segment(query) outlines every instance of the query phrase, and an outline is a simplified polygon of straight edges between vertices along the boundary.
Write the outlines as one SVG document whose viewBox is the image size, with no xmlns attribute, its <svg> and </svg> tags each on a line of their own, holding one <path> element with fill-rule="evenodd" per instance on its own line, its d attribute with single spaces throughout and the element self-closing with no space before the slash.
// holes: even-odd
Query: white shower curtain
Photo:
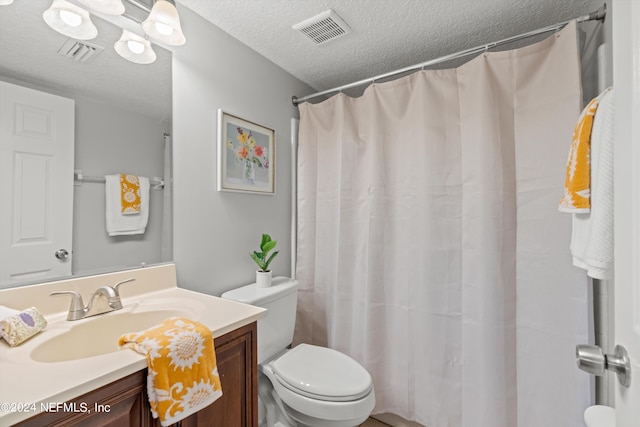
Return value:
<svg viewBox="0 0 640 427">
<path fill-rule="evenodd" d="M 391 412 L 430 427 L 583 427 L 582 413 L 590 401 L 590 380 L 574 363 L 575 344 L 588 342 L 587 281 L 584 273 L 572 267 L 569 251 L 570 218 L 558 212 L 557 205 L 562 194 L 566 161 L 573 127 L 579 113 L 581 93 L 575 23 L 540 43 L 516 50 L 483 54 L 457 69 L 424 71 L 390 82 L 371 85 L 359 99 L 338 95 L 320 104 L 300 104 L 298 179 L 298 254 L 296 275 L 300 283 L 296 340 L 330 346 L 351 355 L 372 373 L 377 401 L 375 412 Z"/>
</svg>

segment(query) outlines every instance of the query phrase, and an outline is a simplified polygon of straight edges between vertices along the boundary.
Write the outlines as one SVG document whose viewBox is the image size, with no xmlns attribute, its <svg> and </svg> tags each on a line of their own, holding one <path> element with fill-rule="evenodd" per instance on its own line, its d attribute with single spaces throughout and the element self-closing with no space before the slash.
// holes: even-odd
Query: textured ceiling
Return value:
<svg viewBox="0 0 640 427">
<path fill-rule="evenodd" d="M 589 13 L 595 2 L 582 0 L 295 0 L 179 0 L 179 4 L 186 6 L 317 90 L 324 90 L 367 78 L 444 55 L 512 36 Z M 322 45 L 317 46 L 290 26 L 332 8 L 352 29 L 352 33 Z"/>
<path fill-rule="evenodd" d="M 177 0 L 178 8 L 188 7 L 228 33 L 317 90 L 324 90 L 384 73 L 464 49 L 484 44 L 589 13 L 602 4 L 592 0 Z M 157 47 L 158 60 L 152 65 L 137 65 L 120 58 L 113 49 L 113 44 L 120 36 L 120 30 L 99 18 L 94 19 L 100 35 L 93 42 L 106 48 L 90 63 L 80 64 L 56 54 L 57 49 L 68 39 L 49 28 L 42 19 L 42 12 L 51 4 L 51 0 L 17 0 L 9 6 L 0 6 L 0 74 L 16 79 L 77 94 L 109 103 L 119 103 L 146 115 L 164 120 L 170 116 L 171 83 L 171 61 L 169 52 Z M 331 8 L 353 29 L 350 34 L 318 46 L 290 26 Z M 185 29 L 187 40 L 198 37 Z M 150 4 L 154 0 L 137 0 Z"/>
</svg>

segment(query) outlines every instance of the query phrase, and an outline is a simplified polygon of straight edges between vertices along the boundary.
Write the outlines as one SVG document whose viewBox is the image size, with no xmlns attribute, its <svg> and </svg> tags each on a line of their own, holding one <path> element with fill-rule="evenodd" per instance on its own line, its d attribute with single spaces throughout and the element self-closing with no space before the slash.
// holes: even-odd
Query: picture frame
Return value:
<svg viewBox="0 0 640 427">
<path fill-rule="evenodd" d="M 218 121 L 217 191 L 225 191 L 271 195 L 275 194 L 275 130 L 232 114 L 222 109 L 218 109 Z"/>
</svg>

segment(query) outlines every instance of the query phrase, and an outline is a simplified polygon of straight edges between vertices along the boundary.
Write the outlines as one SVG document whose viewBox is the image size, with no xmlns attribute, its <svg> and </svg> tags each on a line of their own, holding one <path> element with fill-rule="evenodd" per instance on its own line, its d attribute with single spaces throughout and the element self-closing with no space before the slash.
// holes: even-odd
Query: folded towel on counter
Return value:
<svg viewBox="0 0 640 427">
<path fill-rule="evenodd" d="M 11 347 L 17 346 L 31 337 L 43 330 L 47 325 L 47 321 L 34 306 L 23 311 L 0 320 L 0 334 Z"/>
<path fill-rule="evenodd" d="M 149 178 L 138 176 L 139 186 L 140 204 L 138 213 L 126 214 L 122 213 L 122 191 L 120 175 L 106 175 L 105 180 L 106 212 L 106 229 L 109 236 L 144 234 L 147 225 L 149 214 L 149 191 L 150 187 Z"/>
<path fill-rule="evenodd" d="M 572 216 L 573 228 L 571 242 L 571 250 L 574 265 L 587 270 L 587 274 L 592 278 L 607 280 L 612 278 L 614 263 L 614 236 L 613 179 L 614 169 L 613 113 L 614 93 L 612 89 L 603 92 L 594 120 L 591 139 L 591 209 L 589 213 L 577 213 Z"/>
<path fill-rule="evenodd" d="M 140 213 L 140 185 L 138 177 L 137 175 L 120 174 L 121 200 L 121 212 L 126 215 L 129 214 L 135 214 Z"/>
<path fill-rule="evenodd" d="M 598 108 L 601 96 L 598 96 L 587 105 L 582 112 L 575 127 L 569 152 L 569 156 L 566 169 L 565 185 L 564 194 L 559 205 L 559 210 L 564 212 L 575 213 L 582 213 L 589 212 L 591 204 L 590 195 L 591 188 L 590 175 L 590 152 L 591 136 L 594 117 Z"/>
<path fill-rule="evenodd" d="M 140 332 L 125 334 L 119 339 L 119 347 L 130 348 L 147 356 L 148 366 L 147 390 L 153 417 L 160 418 L 161 426 L 168 426 L 206 407 L 222 396 L 222 391 L 216 363 L 215 349 L 211 332 L 205 325 L 183 318 L 169 318 L 159 325 Z"/>
</svg>

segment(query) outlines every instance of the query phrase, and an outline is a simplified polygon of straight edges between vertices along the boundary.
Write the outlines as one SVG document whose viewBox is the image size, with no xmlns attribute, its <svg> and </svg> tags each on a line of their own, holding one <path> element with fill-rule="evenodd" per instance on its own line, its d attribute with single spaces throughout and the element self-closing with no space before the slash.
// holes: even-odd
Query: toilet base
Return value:
<svg viewBox="0 0 640 427">
<path fill-rule="evenodd" d="M 336 421 L 337 420 L 324 420 L 316 418 L 313 418 L 299 412 L 282 402 L 282 403 L 287 409 L 288 413 L 296 422 L 293 426 L 304 427 L 356 427 L 363 423 L 368 417 L 369 415 L 352 419 Z"/>
<path fill-rule="evenodd" d="M 281 405 L 283 405 L 275 393 L 269 379 L 261 372 L 258 373 L 258 402 L 259 408 L 258 419 L 259 417 L 258 427 L 298 427 L 298 423 L 288 417 Z"/>
</svg>

